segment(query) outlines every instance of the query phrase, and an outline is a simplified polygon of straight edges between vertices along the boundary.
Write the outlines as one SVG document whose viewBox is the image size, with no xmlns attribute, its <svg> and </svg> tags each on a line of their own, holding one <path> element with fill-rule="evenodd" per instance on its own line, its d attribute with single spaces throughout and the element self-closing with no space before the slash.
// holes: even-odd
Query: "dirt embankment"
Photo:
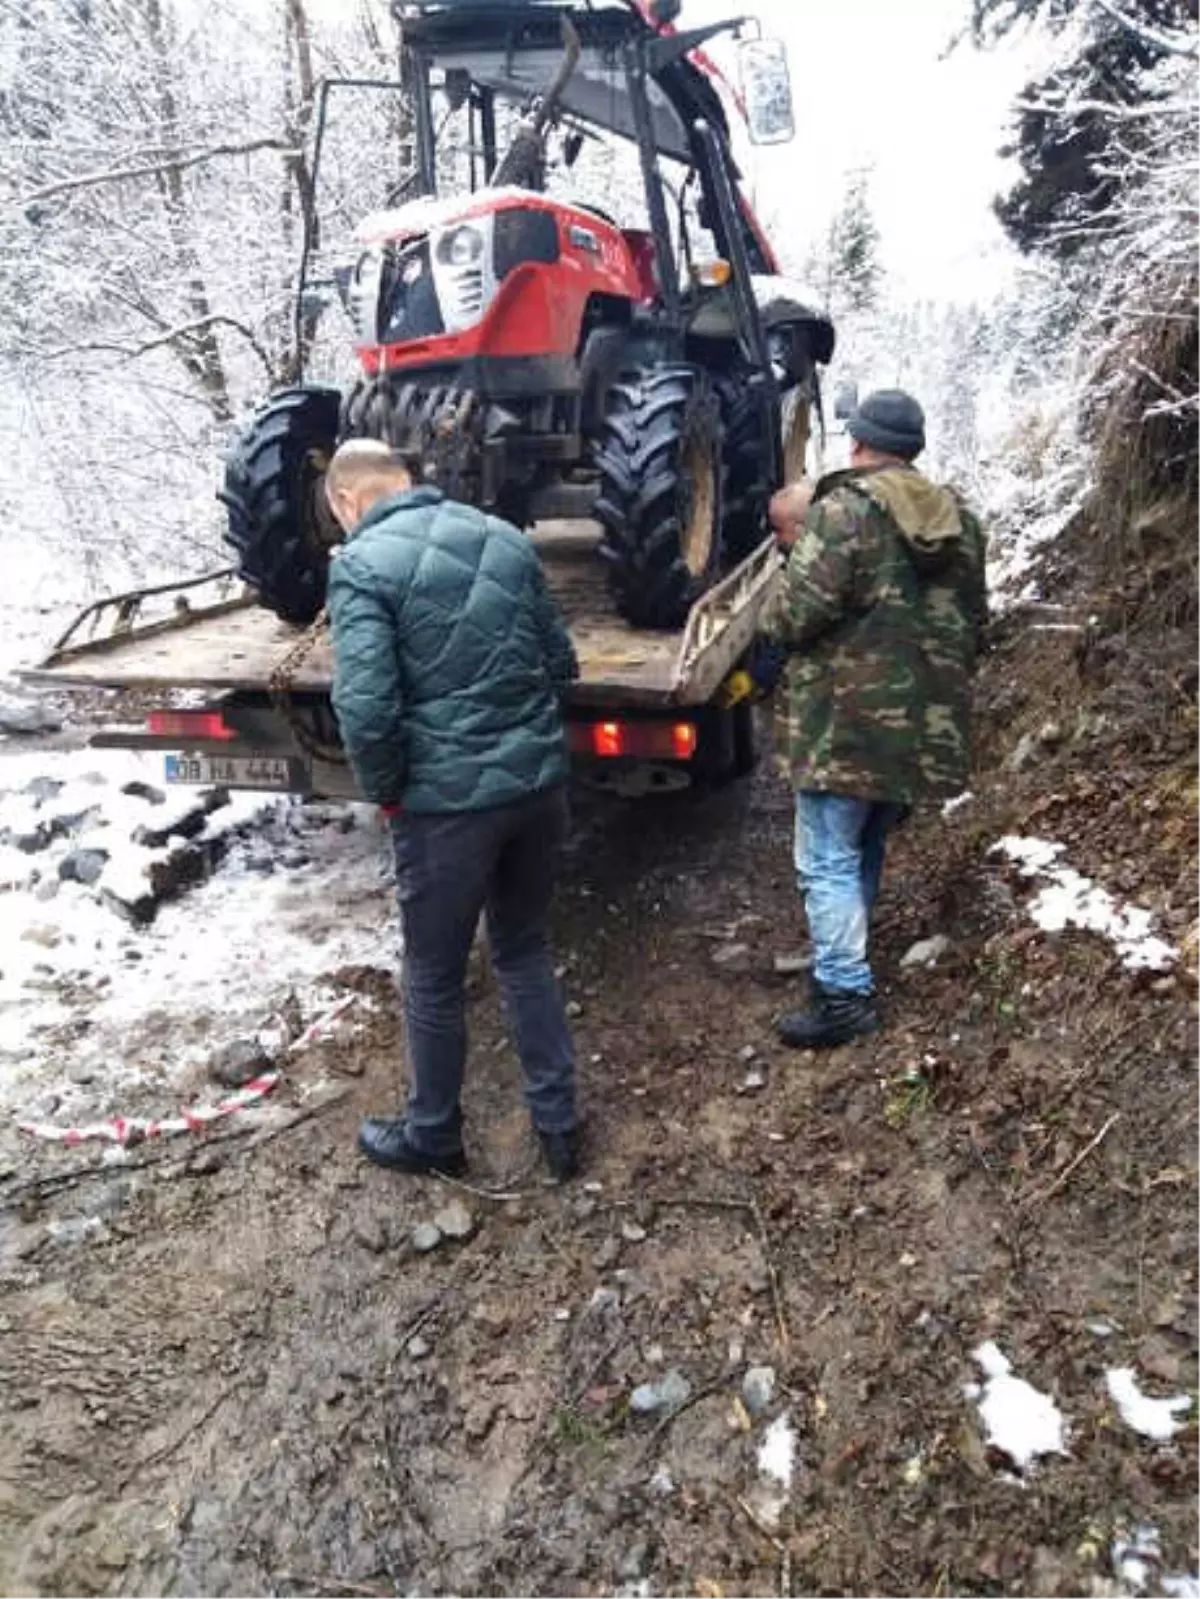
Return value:
<svg viewBox="0 0 1200 1599">
<path fill-rule="evenodd" d="M 1147 1589 L 1195 1564 L 1195 1409 L 1165 1442 L 1129 1429 L 1106 1391 L 1106 1372 L 1131 1366 L 1149 1396 L 1196 1394 L 1195 1084 L 1188 960 L 1134 972 L 1098 933 L 1041 931 L 1026 912 L 1036 887 L 990 850 L 1007 833 L 1060 842 L 1071 867 L 1151 914 L 1156 934 L 1195 955 L 1194 852 L 1187 754 L 1194 730 L 1177 706 L 1124 704 L 1079 602 L 1060 593 L 1062 609 L 1010 620 L 984 674 L 985 770 L 968 804 L 918 820 L 896 841 L 877 937 L 890 1026 L 881 1037 L 819 1059 L 778 1049 L 771 1023 L 801 992 L 789 958 L 804 946 L 789 865 L 790 797 L 766 772 L 747 790 L 650 809 L 583 806 L 557 924 L 593 1134 L 589 1181 L 558 1193 L 539 1186 L 519 1109 L 517 1073 L 490 983 L 476 980 L 468 1134 L 478 1195 L 364 1169 L 352 1150 L 357 1116 L 396 1102 L 402 1059 L 387 983 L 360 973 L 381 1004 L 363 1037 L 303 1057 L 286 1092 L 304 1114 L 264 1135 L 232 1129 L 103 1168 L 79 1152 L 34 1156 L 4 1182 L 0 1340 L 0 1584 L 6 1592 L 193 1593 L 1123 1593 L 1137 1574 L 1120 1541 L 1153 1526 L 1162 1561 L 1142 1560 Z M 965 1383 L 982 1378 L 971 1352 L 988 1338 L 1066 1417 L 1064 1453 L 1042 1456 L 1020 1483 L 1010 1459 L 987 1445 Z M 456 1196 L 470 1208 L 472 1236 L 417 1253 L 411 1231 Z M 949 944 L 934 966 L 900 966 L 912 943 L 940 933 Z M 338 1093 L 305 1105 L 302 1091 L 322 1075 Z"/>
</svg>

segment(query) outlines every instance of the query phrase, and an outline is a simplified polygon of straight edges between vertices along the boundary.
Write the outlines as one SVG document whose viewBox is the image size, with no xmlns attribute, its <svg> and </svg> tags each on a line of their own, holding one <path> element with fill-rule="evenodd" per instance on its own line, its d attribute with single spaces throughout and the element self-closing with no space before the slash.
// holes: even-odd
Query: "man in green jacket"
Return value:
<svg viewBox="0 0 1200 1599">
<path fill-rule="evenodd" d="M 878 893 L 888 832 L 923 796 L 952 795 L 965 788 L 969 770 L 971 681 L 986 619 L 985 542 L 979 523 L 952 492 L 925 479 L 911 464 L 925 446 L 923 411 L 911 395 L 894 389 L 868 395 L 847 423 L 852 442 L 850 470 L 783 489 L 770 508 L 779 541 L 792 552 L 782 581 L 760 624 L 762 635 L 788 654 L 784 685 L 777 704 L 777 747 L 797 792 L 795 862 L 814 948 L 812 1004 L 779 1024 L 783 1042 L 798 1047 L 833 1046 L 880 1027 L 874 982 L 867 956 L 869 920 Z"/>
<path fill-rule="evenodd" d="M 468 957 L 481 912 L 525 1078 L 526 1101 L 548 1165 L 559 1181 L 574 1175 L 579 1159 L 572 1046 L 546 933 L 557 851 L 565 831 L 567 759 L 560 703 L 578 667 L 531 542 L 514 527 L 420 484 L 418 453 L 357 439 L 340 446 L 329 467 L 325 492 L 348 540 L 332 556 L 327 598 L 334 653 L 333 702 L 345 747 L 362 794 L 390 817 L 404 945 L 403 982 L 411 1091 L 405 1116 L 367 1118 L 359 1133 L 359 1148 L 374 1162 L 409 1173 L 465 1172 L 460 1099 L 467 1048 L 464 987 Z"/>
</svg>

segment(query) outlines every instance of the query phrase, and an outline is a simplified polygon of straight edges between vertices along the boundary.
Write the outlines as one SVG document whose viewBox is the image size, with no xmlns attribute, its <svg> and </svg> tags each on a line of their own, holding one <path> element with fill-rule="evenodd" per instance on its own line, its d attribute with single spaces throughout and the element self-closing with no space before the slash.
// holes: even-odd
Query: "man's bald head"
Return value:
<svg viewBox="0 0 1200 1599">
<path fill-rule="evenodd" d="M 379 499 L 408 489 L 413 483 L 413 469 L 399 453 L 382 441 L 367 439 L 351 439 L 339 446 L 331 460 L 325 478 L 325 490 L 330 507 L 343 529 L 348 532 L 356 526 Z"/>
</svg>

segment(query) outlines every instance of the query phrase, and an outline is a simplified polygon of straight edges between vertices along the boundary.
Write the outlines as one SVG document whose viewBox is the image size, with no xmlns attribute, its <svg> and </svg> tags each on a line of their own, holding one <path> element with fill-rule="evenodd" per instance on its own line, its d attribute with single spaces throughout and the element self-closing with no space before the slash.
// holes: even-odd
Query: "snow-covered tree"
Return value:
<svg viewBox="0 0 1200 1599">
<path fill-rule="evenodd" d="M 3 537 L 58 529 L 64 571 L 77 571 L 76 547 L 129 553 L 134 569 L 214 550 L 221 516 L 211 494 L 230 424 L 273 387 L 293 381 L 304 356 L 321 372 L 331 262 L 363 214 L 384 201 L 405 158 L 403 97 L 396 91 L 332 97 L 319 186 L 311 164 L 320 79 L 338 74 L 395 81 L 398 39 L 384 0 L 365 0 L 338 10 L 298 0 L 14 0 L 0 11 L 0 294 L 7 310 L 0 336 L 0 415 L 14 446 Z M 297 268 L 305 235 L 317 250 L 315 291 L 295 316 Z"/>
<path fill-rule="evenodd" d="M 1028 240 L 1034 266 L 1043 261 L 1054 288 L 1043 296 L 1045 336 L 1033 357 L 1058 390 L 1069 373 L 1070 403 L 1057 407 L 1060 438 L 1046 440 L 1046 453 L 1055 454 L 1064 436 L 1071 441 L 1080 472 L 1095 479 L 1091 518 L 1114 584 L 1120 586 L 1143 566 L 1142 531 L 1152 522 L 1166 561 L 1180 567 L 1182 578 L 1165 586 L 1195 607 L 1195 510 L 1197 491 L 1197 59 L 1200 49 L 1191 0 L 1146 0 L 1138 5 L 1095 0 L 1075 9 L 1059 36 L 1060 60 L 1041 83 L 1027 92 L 1020 111 L 1043 119 L 1047 142 L 1069 142 L 1086 127 L 1093 187 L 1075 203 L 1056 205 Z M 1077 67 L 1090 39 L 1114 27 L 1124 30 L 1133 61 L 1120 92 L 1101 93 Z M 1011 9 L 1039 10 L 1039 0 L 1011 0 Z"/>
<path fill-rule="evenodd" d="M 882 269 L 879 257 L 880 235 L 869 204 L 869 172 L 861 169 L 850 177 L 840 211 L 832 223 L 828 245 L 831 297 L 842 300 L 851 311 L 860 312 L 870 309 L 877 300 Z"/>
<path fill-rule="evenodd" d="M 972 29 L 976 42 L 989 45 L 1024 24 L 1038 23 L 1057 35 L 1061 46 L 1047 73 L 1027 87 L 1017 111 L 1012 142 L 1005 153 L 1016 156 L 1022 172 L 1014 187 L 995 202 L 1000 220 L 1021 249 L 1042 248 L 1068 258 L 1082 246 L 1080 226 L 1103 214 L 1116 195 L 1119 181 L 1109 160 L 1112 119 L 1136 108 L 1136 118 L 1153 117 L 1160 83 L 1153 69 L 1177 52 L 1180 40 L 1197 19 L 1197 0 L 1035 0 L 973 0 Z"/>
</svg>

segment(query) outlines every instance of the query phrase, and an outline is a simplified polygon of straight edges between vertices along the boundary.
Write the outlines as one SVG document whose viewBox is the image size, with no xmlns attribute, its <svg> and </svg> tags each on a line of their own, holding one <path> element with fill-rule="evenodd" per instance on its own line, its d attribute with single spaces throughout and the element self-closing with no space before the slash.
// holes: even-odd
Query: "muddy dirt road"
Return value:
<svg viewBox="0 0 1200 1599">
<path fill-rule="evenodd" d="M 1098 938 L 1040 936 L 1020 915 L 1020 889 L 980 842 L 997 833 L 984 796 L 949 820 L 933 815 L 897 841 L 878 936 L 891 1025 L 883 1038 L 819 1059 L 778 1049 L 771 1022 L 800 992 L 801 925 L 788 868 L 789 795 L 766 772 L 747 789 L 650 808 L 582 805 L 557 925 L 592 1130 L 588 1181 L 557 1192 L 541 1185 L 519 1104 L 517 1071 L 489 979 L 474 980 L 468 1138 L 477 1193 L 366 1169 L 352 1149 L 358 1115 L 394 1104 L 402 1071 L 389 976 L 368 968 L 341 974 L 378 1001 L 364 1032 L 296 1058 L 269 1122 L 237 1125 L 105 1165 L 86 1151 L 40 1151 L 0 1182 L 0 1587 L 6 1593 L 1117 1593 L 1150 1590 L 1194 1567 L 1195 1412 L 1161 1442 L 1129 1428 L 1106 1391 L 1105 1372 L 1130 1366 L 1150 1396 L 1195 1395 L 1195 1134 L 1189 999 L 1180 983 L 1125 972 Z M 1024 1478 L 987 1442 L 966 1384 L 983 1376 L 971 1353 L 988 1338 L 1065 1417 L 1064 1451 L 1039 1458 Z M 450 1237 L 420 1254 L 412 1230 L 457 1199 Z M 936 967 L 899 967 L 912 942 L 938 932 L 951 941 Z"/>
</svg>

